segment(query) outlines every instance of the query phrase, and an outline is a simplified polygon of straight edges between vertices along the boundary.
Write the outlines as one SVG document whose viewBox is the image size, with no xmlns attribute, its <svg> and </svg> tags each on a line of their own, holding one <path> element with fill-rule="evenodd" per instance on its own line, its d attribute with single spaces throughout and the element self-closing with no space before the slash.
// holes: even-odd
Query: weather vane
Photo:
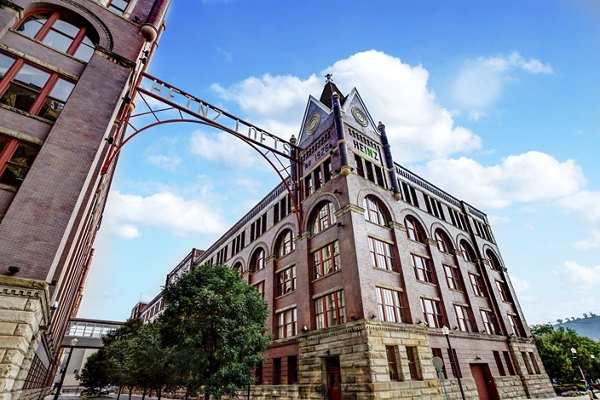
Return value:
<svg viewBox="0 0 600 400">
<path fill-rule="evenodd" d="M 327 82 L 331 82 L 331 79 L 333 75 L 330 73 L 329 73 L 325 75 L 326 81 Z"/>
</svg>

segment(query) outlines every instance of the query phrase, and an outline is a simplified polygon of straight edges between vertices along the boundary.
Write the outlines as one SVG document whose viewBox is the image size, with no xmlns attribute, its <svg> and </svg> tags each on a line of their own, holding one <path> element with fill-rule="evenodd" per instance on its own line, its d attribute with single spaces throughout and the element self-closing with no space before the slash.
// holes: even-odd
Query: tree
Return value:
<svg viewBox="0 0 600 400">
<path fill-rule="evenodd" d="M 184 275 L 174 284 L 167 286 L 162 293 L 167 306 L 161 318 L 162 333 L 164 344 L 172 349 L 178 361 L 179 377 L 184 383 L 190 394 L 203 393 L 206 400 L 212 395 L 219 399 L 223 394 L 234 395 L 239 388 L 249 385 L 253 381 L 249 373 L 262 359 L 259 353 L 266 348 L 269 338 L 264 335 L 266 319 L 268 315 L 267 305 L 256 290 L 242 280 L 237 272 L 225 265 L 203 265 L 195 268 L 188 274 Z"/>
<path fill-rule="evenodd" d="M 597 360 L 600 358 L 600 344 L 592 339 L 578 334 L 573 329 L 560 327 L 555 330 L 551 324 L 543 324 L 541 325 L 532 325 L 531 331 L 536 343 L 541 358 L 547 373 L 551 378 L 563 383 L 571 383 L 580 382 L 581 378 L 580 372 L 578 366 L 579 364 L 588 378 L 595 379 L 599 377 L 600 367 Z M 573 347 L 576 351 L 576 359 L 571 351 Z M 592 358 L 592 355 L 597 358 Z"/>
<path fill-rule="evenodd" d="M 100 389 L 111 384 L 109 373 L 110 370 L 107 361 L 107 355 L 105 349 L 103 348 L 88 357 L 85 365 L 80 373 L 79 378 L 81 385 L 87 388 Z"/>
</svg>

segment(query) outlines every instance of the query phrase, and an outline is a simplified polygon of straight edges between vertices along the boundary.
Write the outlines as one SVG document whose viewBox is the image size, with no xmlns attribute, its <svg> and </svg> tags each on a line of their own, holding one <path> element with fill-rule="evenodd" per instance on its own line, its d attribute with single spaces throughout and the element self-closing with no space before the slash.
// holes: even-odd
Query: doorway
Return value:
<svg viewBox="0 0 600 400">
<path fill-rule="evenodd" d="M 495 383 L 491 374 L 488 364 L 470 364 L 471 373 L 475 381 L 479 399 L 482 400 L 499 400 L 499 398 Z"/>
<path fill-rule="evenodd" d="M 335 357 L 328 357 L 325 359 L 326 367 L 327 391 L 327 400 L 342 400 L 341 377 L 339 357 Z"/>
</svg>

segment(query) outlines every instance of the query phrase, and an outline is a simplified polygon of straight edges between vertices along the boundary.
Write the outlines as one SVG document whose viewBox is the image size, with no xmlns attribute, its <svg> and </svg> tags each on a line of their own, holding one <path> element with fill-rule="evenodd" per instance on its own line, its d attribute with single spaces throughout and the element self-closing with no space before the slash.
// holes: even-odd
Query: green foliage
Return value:
<svg viewBox="0 0 600 400">
<path fill-rule="evenodd" d="M 541 325 L 535 325 L 530 328 L 545 368 L 550 378 L 561 383 L 578 383 L 582 380 L 579 365 L 589 380 L 594 380 L 600 377 L 600 343 L 586 337 L 578 335 L 574 330 L 561 328 L 554 329 L 551 324 L 545 324 Z M 575 357 L 571 350 L 573 347 L 577 352 Z"/>
<path fill-rule="evenodd" d="M 164 388 L 186 387 L 189 394 L 203 393 L 207 399 L 211 394 L 218 398 L 225 394 L 234 395 L 238 389 L 251 383 L 250 371 L 263 360 L 259 353 L 266 348 L 269 338 L 263 334 L 268 313 L 267 305 L 254 288 L 244 282 L 235 271 L 224 265 L 204 265 L 195 269 L 164 290 L 163 295 L 167 307 L 162 317 L 150 325 L 137 320 L 128 320 L 125 325 L 103 337 L 104 347 L 88 359 L 81 375 L 82 384 L 89 388 L 99 388 L 112 384 L 160 391 Z"/>
<path fill-rule="evenodd" d="M 176 283 L 165 288 L 163 295 L 166 302 L 166 309 L 161 318 L 164 344 L 172 349 L 177 362 L 178 374 L 190 393 L 204 393 L 205 397 L 212 394 L 218 398 L 225 394 L 234 395 L 238 389 L 251 383 L 250 370 L 263 360 L 259 353 L 265 349 L 269 339 L 264 333 L 266 319 L 268 315 L 267 305 L 257 292 L 240 278 L 237 272 L 224 265 L 203 265 L 184 276 Z"/>
<path fill-rule="evenodd" d="M 79 378 L 81 385 L 87 388 L 100 389 L 110 384 L 109 367 L 107 361 L 107 355 L 103 348 L 89 356 L 84 367 L 80 373 Z"/>
</svg>

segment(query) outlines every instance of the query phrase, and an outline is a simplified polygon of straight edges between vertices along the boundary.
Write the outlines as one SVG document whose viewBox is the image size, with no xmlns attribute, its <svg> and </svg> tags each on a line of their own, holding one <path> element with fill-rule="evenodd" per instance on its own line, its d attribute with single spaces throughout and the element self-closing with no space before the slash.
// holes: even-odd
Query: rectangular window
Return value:
<svg viewBox="0 0 600 400">
<path fill-rule="evenodd" d="M 288 361 L 287 365 L 288 379 L 287 383 L 290 384 L 297 384 L 298 382 L 298 360 L 297 356 L 288 356 L 287 361 Z"/>
<path fill-rule="evenodd" d="M 394 270 L 394 259 L 392 255 L 392 248 L 391 244 L 369 237 L 368 242 L 371 258 L 371 266 L 381 269 L 392 271 Z"/>
<path fill-rule="evenodd" d="M 433 357 L 439 357 L 442 361 L 442 371 L 441 371 L 445 379 L 449 378 L 448 377 L 445 367 L 442 351 L 440 348 L 432 348 L 432 353 Z"/>
<path fill-rule="evenodd" d="M 454 377 L 458 378 L 462 378 L 462 374 L 459 363 L 457 353 L 455 349 L 450 350 L 449 348 L 448 350 L 448 354 L 450 362 L 452 372 Z"/>
<path fill-rule="evenodd" d="M 61 78 L 57 74 L 46 71 L 26 63 L 21 59 L 15 59 L 0 53 L 0 73 L 2 77 L 0 84 L 0 103 L 28 113 L 42 117 L 51 121 L 55 121 L 62 110 L 75 85 Z"/>
<path fill-rule="evenodd" d="M 354 156 L 357 169 L 357 174 L 362 177 L 365 177 L 363 165 L 363 161 L 361 157 L 355 154 Z"/>
<path fill-rule="evenodd" d="M 281 358 L 274 358 L 273 361 L 273 385 L 277 385 L 281 384 Z"/>
<path fill-rule="evenodd" d="M 314 170 L 314 181 L 315 191 L 317 191 L 323 184 L 323 178 L 321 168 L 320 166 Z"/>
<path fill-rule="evenodd" d="M 287 310 L 277 313 L 276 317 L 278 325 L 278 338 L 283 338 L 295 336 L 297 333 L 297 311 L 296 307 L 291 309 Z"/>
<path fill-rule="evenodd" d="M 476 275 L 472 273 L 469 273 L 469 279 L 475 295 L 481 297 L 486 297 L 486 293 L 484 283 L 482 278 L 480 275 Z"/>
<path fill-rule="evenodd" d="M 445 272 L 448 288 L 455 290 L 462 290 L 458 268 L 450 265 L 442 264 Z"/>
<path fill-rule="evenodd" d="M 325 183 L 329 182 L 332 178 L 333 171 L 332 170 L 331 158 L 327 158 L 323 163 L 322 168 L 323 166 L 323 179 Z"/>
<path fill-rule="evenodd" d="M 377 184 L 382 187 L 385 188 L 386 188 L 386 182 L 384 177 L 383 170 L 382 168 L 376 165 L 374 165 L 376 180 L 377 178 Z"/>
<path fill-rule="evenodd" d="M 340 269 L 340 258 L 338 241 L 335 241 L 312 253 L 313 267 L 313 279 L 317 279 L 330 274 Z"/>
<path fill-rule="evenodd" d="M 529 375 L 533 375 L 533 371 L 531 366 L 530 359 L 527 352 L 521 352 L 522 358 L 525 365 L 527 371 Z"/>
<path fill-rule="evenodd" d="M 293 292 L 296 288 L 296 267 L 292 266 L 291 268 L 286 269 L 282 271 L 277 274 L 277 280 L 278 284 L 277 295 L 279 296 Z"/>
<path fill-rule="evenodd" d="M 443 325 L 443 321 L 440 301 L 426 298 L 421 298 L 421 302 L 422 306 L 424 319 L 428 326 L 433 328 L 434 327 L 441 328 Z"/>
<path fill-rule="evenodd" d="M 129 4 L 130 0 L 109 0 L 107 7 L 114 12 L 115 12 L 120 15 L 124 14 Z"/>
<path fill-rule="evenodd" d="M 424 282 L 434 283 L 433 273 L 432 269 L 431 260 L 427 258 L 415 254 L 411 254 L 414 269 L 417 280 Z"/>
<path fill-rule="evenodd" d="M 404 199 L 406 202 L 411 204 L 416 207 L 419 207 L 419 204 L 417 196 L 416 191 L 413 187 L 404 182 L 400 181 L 404 197 Z"/>
<path fill-rule="evenodd" d="M 411 380 L 421 380 L 422 378 L 420 371 L 420 366 L 418 362 L 417 347 L 407 346 L 406 348 L 408 367 Z"/>
<path fill-rule="evenodd" d="M 21 142 L 17 139 L 0 136 L 0 184 L 6 185 L 14 188 L 18 188 L 25 178 L 39 151 L 39 147 L 32 144 Z"/>
<path fill-rule="evenodd" d="M 304 178 L 304 189 L 305 199 L 314 193 L 314 188 L 312 176 L 311 173 Z"/>
<path fill-rule="evenodd" d="M 513 366 L 512 360 L 509 352 L 507 351 L 503 351 L 504 360 L 506 364 L 508 371 L 511 376 L 514 375 L 515 375 L 515 370 Z"/>
<path fill-rule="evenodd" d="M 345 315 L 345 307 L 343 291 L 342 290 L 320 297 L 315 300 L 315 316 L 317 329 L 327 328 L 338 325 L 344 324 L 346 320 Z"/>
<path fill-rule="evenodd" d="M 263 281 L 259 282 L 253 286 L 261 296 L 264 300 L 265 296 L 265 283 L 266 282 Z"/>
<path fill-rule="evenodd" d="M 540 374 L 541 372 L 538 364 L 534 354 L 533 352 L 529 352 L 531 363 L 536 374 Z"/>
<path fill-rule="evenodd" d="M 498 351 L 493 351 L 493 355 L 499 372 L 500 376 L 506 376 L 506 373 L 503 365 L 502 360 Z"/>
<path fill-rule="evenodd" d="M 520 321 L 516 315 L 509 314 L 508 317 L 511 328 L 513 334 L 518 337 L 523 336 L 521 333 L 522 332 L 521 327 Z"/>
<path fill-rule="evenodd" d="M 460 305 L 458 304 L 454 304 L 454 307 L 457 319 L 458 327 L 460 331 L 468 332 L 472 332 L 472 325 L 469 316 L 469 310 L 467 306 Z"/>
<path fill-rule="evenodd" d="M 399 291 L 377 287 L 376 290 L 376 295 L 380 320 L 390 322 L 395 322 L 399 323 L 402 322 L 403 309 L 401 301 L 401 295 Z"/>
<path fill-rule="evenodd" d="M 498 332 L 496 321 L 496 319 L 494 315 L 491 311 L 481 310 L 480 311 L 484 326 L 484 329 L 487 334 L 497 334 Z"/>
<path fill-rule="evenodd" d="M 390 380 L 397 381 L 399 380 L 399 376 L 398 369 L 396 351 L 395 346 L 386 346 L 386 353 L 388 368 L 389 376 Z"/>
<path fill-rule="evenodd" d="M 507 285 L 504 282 L 496 280 L 496 285 L 502 301 L 506 302 L 510 302 L 510 298 Z"/>
</svg>

